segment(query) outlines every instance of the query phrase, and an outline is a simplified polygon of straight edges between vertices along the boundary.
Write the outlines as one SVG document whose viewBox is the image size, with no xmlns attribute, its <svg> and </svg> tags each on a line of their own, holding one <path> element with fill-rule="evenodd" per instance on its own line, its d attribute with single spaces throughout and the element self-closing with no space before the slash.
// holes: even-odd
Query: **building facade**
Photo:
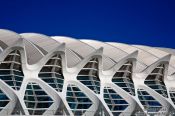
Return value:
<svg viewBox="0 0 175 116">
<path fill-rule="evenodd" d="M 173 115 L 175 112 L 175 50 L 166 48 L 159 48 L 137 45 L 130 45 L 112 42 L 103 42 L 92 40 L 79 40 L 68 37 L 57 36 L 49 37 L 45 35 L 34 33 L 24 33 L 20 34 L 7 30 L 0 29 L 0 34 L 0 111 L 0 115 L 12 115 L 16 114 L 27 115 L 72 115 L 97 116 L 114 116 L 147 115 Z"/>
</svg>

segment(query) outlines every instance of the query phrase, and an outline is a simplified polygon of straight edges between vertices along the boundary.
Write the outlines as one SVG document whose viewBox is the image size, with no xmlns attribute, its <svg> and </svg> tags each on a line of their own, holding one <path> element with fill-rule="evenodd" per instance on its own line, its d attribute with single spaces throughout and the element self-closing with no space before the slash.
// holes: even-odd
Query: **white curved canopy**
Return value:
<svg viewBox="0 0 175 116">
<path fill-rule="evenodd" d="M 2 49 L 8 48 L 6 47 L 13 45 L 17 40 L 18 42 L 19 37 L 20 38 L 22 37 L 18 34 L 12 31 L 8 30 L 0 29 L 0 45 Z"/>
<path fill-rule="evenodd" d="M 66 47 L 76 52 L 77 53 L 83 58 L 96 51 L 95 50 L 95 49 L 87 44 L 80 41 L 79 40 L 68 37 L 58 36 L 53 36 L 52 38 L 57 41 L 63 43 L 63 42 L 66 43 Z"/>
<path fill-rule="evenodd" d="M 103 51 L 103 70 L 107 70 L 113 66 L 122 59 L 129 55 L 130 54 L 138 50 L 138 54 L 136 66 L 136 72 L 140 72 L 142 71 L 149 66 L 163 57 L 169 54 L 173 55 L 172 56 L 170 60 L 170 63 L 168 73 L 170 75 L 175 73 L 175 51 L 174 49 L 164 48 L 156 48 L 147 46 L 135 45 L 121 44 L 123 43 L 106 42 L 106 43 L 98 41 L 92 40 L 79 40 L 72 38 L 68 37 L 58 36 L 49 37 L 45 35 L 36 33 L 26 33 L 18 34 L 12 31 L 1 29 L 0 30 L 0 46 L 2 50 L 3 50 L 14 45 L 19 39 L 23 38 L 28 62 L 30 64 L 34 64 L 37 62 L 46 55 L 46 54 L 55 49 L 62 43 L 66 43 L 66 47 L 65 51 L 67 64 L 68 67 L 73 67 L 75 66 L 85 58 L 93 53 L 98 49 L 102 47 L 104 48 Z"/>
<path fill-rule="evenodd" d="M 45 35 L 36 33 L 24 33 L 20 34 L 23 38 L 28 40 L 29 41 L 30 41 L 34 44 L 45 54 L 48 54 L 46 53 L 52 50 L 58 46 L 60 45 L 60 43 L 49 37 Z"/>
<path fill-rule="evenodd" d="M 120 60 L 128 55 L 128 53 L 125 53 L 127 52 L 120 50 L 122 49 L 118 49 L 110 45 L 99 41 L 91 40 L 80 40 L 88 44 L 89 45 L 93 46 L 94 48 L 99 49 L 101 47 L 103 47 L 104 48 L 103 53 L 104 55 L 110 57 L 111 58 L 116 62 L 120 61 Z"/>
</svg>

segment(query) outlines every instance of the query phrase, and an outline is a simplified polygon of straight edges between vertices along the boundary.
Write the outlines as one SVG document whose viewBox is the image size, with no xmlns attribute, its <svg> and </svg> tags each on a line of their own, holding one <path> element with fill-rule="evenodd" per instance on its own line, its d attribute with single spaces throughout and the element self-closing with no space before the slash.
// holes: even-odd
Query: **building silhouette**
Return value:
<svg viewBox="0 0 175 116">
<path fill-rule="evenodd" d="M 97 116 L 110 116 L 149 115 L 167 115 L 174 114 L 175 106 L 175 49 L 153 47 L 137 45 L 131 45 L 113 42 L 104 42 L 92 40 L 79 40 L 68 37 L 57 36 L 49 37 L 45 35 L 34 33 L 24 33 L 20 34 L 7 30 L 0 29 L 0 34 L 0 111 L 0 115 L 11 115 L 15 114 L 32 115 L 74 115 Z"/>
</svg>

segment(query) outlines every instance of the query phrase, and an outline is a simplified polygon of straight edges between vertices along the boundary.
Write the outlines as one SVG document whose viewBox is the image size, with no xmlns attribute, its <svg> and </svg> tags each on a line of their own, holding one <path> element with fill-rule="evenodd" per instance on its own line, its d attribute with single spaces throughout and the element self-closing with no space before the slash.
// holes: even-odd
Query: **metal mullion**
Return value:
<svg viewBox="0 0 175 116">
<path fill-rule="evenodd" d="M 13 55 L 21 56 L 19 54 L 15 53 L 11 53 L 9 54 L 10 56 L 12 55 L 15 56 Z M 16 50 L 15 49 L 15 51 L 16 51 Z"/>
<path fill-rule="evenodd" d="M 128 104 L 111 104 L 109 105 L 120 106 L 128 106 Z M 125 101 L 125 100 L 124 99 L 124 101 Z"/>
<path fill-rule="evenodd" d="M 21 63 L 14 61 L 3 61 L 3 63 L 12 63 L 12 62 L 17 64 L 20 65 Z"/>
<path fill-rule="evenodd" d="M 109 89 L 112 89 L 110 88 L 108 89 L 106 89 L 110 99 L 112 103 L 111 105 L 112 105 L 111 111 L 112 110 L 113 112 L 114 109 L 114 105 L 115 103 L 112 98 L 110 92 L 109 94 Z"/>
<path fill-rule="evenodd" d="M 154 98 L 154 100 L 148 100 L 144 99 L 146 100 L 139 100 L 142 101 L 146 101 L 157 102 Z"/>
<path fill-rule="evenodd" d="M 47 95 L 38 95 L 38 97 L 45 97 L 49 95 Z M 30 96 L 34 96 L 32 95 L 27 95 Z"/>
<path fill-rule="evenodd" d="M 29 102 L 28 102 L 29 96 L 33 96 L 33 95 L 29 95 L 27 91 L 27 94 L 24 95 L 27 96 L 27 101 L 25 100 L 28 105 Z M 34 94 L 33 91 L 32 92 Z M 34 109 L 33 107 L 32 109 Z M 28 107 L 28 106 L 27 106 Z M 33 111 L 32 111 L 33 112 Z M 33 113 L 32 114 L 33 114 Z"/>
<path fill-rule="evenodd" d="M 49 59 L 53 60 L 61 60 L 61 58 L 55 57 L 53 57 Z"/>
<path fill-rule="evenodd" d="M 14 74 L 13 70 L 14 64 L 13 62 L 12 62 L 10 66 L 10 74 Z M 17 89 L 15 81 L 14 76 L 15 75 L 12 75 L 11 78 L 13 82 L 13 84 L 15 88 L 16 91 Z M 15 60 L 15 56 L 16 57 L 14 54 L 12 61 L 16 61 Z"/>
<path fill-rule="evenodd" d="M 127 72 L 128 73 L 132 73 L 130 71 L 126 70 L 118 70 L 117 73 L 123 72 L 123 73 Z"/>
<path fill-rule="evenodd" d="M 11 74 L 18 77 L 23 78 L 24 76 L 13 74 Z"/>
<path fill-rule="evenodd" d="M 92 61 L 88 61 L 90 62 L 98 64 L 98 62 L 94 60 Z"/>
<path fill-rule="evenodd" d="M 91 80 L 92 85 L 94 85 L 95 87 L 93 87 L 94 89 L 93 91 L 95 90 L 96 91 L 97 95 L 99 91 L 98 90 L 97 88 L 96 85 L 93 80 L 94 80 L 93 77 L 89 77 L 90 80 Z M 93 74 L 93 70 L 92 69 L 89 71 L 89 75 L 92 75 Z M 92 66 L 91 67 L 94 67 L 95 66 L 95 63 L 92 63 Z M 96 72 L 98 76 L 98 69 L 96 70 Z M 95 77 L 98 78 L 98 77 Z M 98 62 L 97 62 L 98 63 Z M 97 65 L 98 65 L 98 64 Z"/>
<path fill-rule="evenodd" d="M 87 104 L 92 104 L 92 102 L 84 102 L 86 103 L 82 102 L 78 102 L 79 105 L 80 104 L 84 104 L 82 105 Z M 68 102 L 71 103 L 75 103 L 76 105 L 77 102 Z"/>
<path fill-rule="evenodd" d="M 93 86 L 94 90 L 93 91 L 95 90 L 97 93 L 97 95 L 99 91 L 98 91 L 97 87 L 100 87 L 98 86 L 97 86 L 92 78 L 91 77 L 91 81 L 92 85 L 89 86 Z"/>
<path fill-rule="evenodd" d="M 164 86 L 166 89 L 165 85 L 160 84 L 159 82 L 159 84 L 162 86 L 158 86 L 160 89 L 165 90 L 161 87 Z M 162 95 L 163 93 L 163 96 L 167 96 L 166 95 L 163 91 Z M 159 70 L 159 74 L 161 71 L 162 70 Z M 162 82 L 164 84 L 163 79 Z M 164 72 L 164 69 L 163 70 Z"/>
<path fill-rule="evenodd" d="M 93 77 L 97 78 L 98 77 L 94 75 L 90 75 L 89 74 L 85 75 L 78 75 L 79 78 L 80 76 L 83 77 L 84 76 Z"/>
<path fill-rule="evenodd" d="M 7 100 L 0 100 L 0 102 L 9 101 L 11 101 L 9 99 Z"/>
<path fill-rule="evenodd" d="M 130 91 L 132 94 L 132 91 L 130 85 L 129 85 L 127 80 L 124 79 L 124 81 L 127 87 Z M 124 77 L 128 76 L 127 75 L 127 72 L 124 72 Z M 121 87 L 124 88 L 126 87 Z M 127 81 L 127 82 L 126 83 L 126 81 Z"/>
<path fill-rule="evenodd" d="M 129 63 L 126 63 L 122 65 L 128 66 L 131 66 L 133 64 Z"/>
<path fill-rule="evenodd" d="M 22 71 L 14 69 L 10 69 L 17 72 L 22 72 Z"/>
<path fill-rule="evenodd" d="M 34 87 L 32 86 L 34 86 L 32 82 L 31 85 L 32 85 L 31 88 L 32 88 L 35 101 L 34 109 L 36 109 L 37 103 L 38 105 L 37 100 L 38 102 L 37 96 L 34 91 Z M 37 86 L 37 85 L 36 84 L 36 86 Z M 33 113 L 34 113 L 34 112 L 33 111 Z"/>
<path fill-rule="evenodd" d="M 93 81 L 93 77 L 89 77 L 89 79 L 92 85 L 95 86 L 96 86 L 94 82 Z M 97 87 L 92 87 L 95 89 L 92 91 L 96 90 L 94 91 L 98 92 L 96 88 Z M 91 71 L 90 72 L 91 74 Z"/>
<path fill-rule="evenodd" d="M 152 73 L 149 75 L 158 75 L 163 76 L 163 74 L 159 73 Z"/>
<path fill-rule="evenodd" d="M 158 86 L 162 86 L 166 87 L 166 86 L 159 83 L 155 83 L 157 84 L 147 84 L 148 86 L 152 86 L 157 85 Z M 162 89 L 163 89 L 163 88 L 162 87 Z"/>
<path fill-rule="evenodd" d="M 52 67 L 52 71 L 52 75 L 51 73 L 52 77 L 56 77 L 55 73 L 54 74 L 53 72 L 55 72 L 55 68 L 56 67 Z M 56 78 L 53 78 L 55 84 L 57 89 L 59 89 L 58 85 L 56 84 L 57 82 Z M 56 64 L 56 60 L 54 60 L 54 66 Z"/>
<path fill-rule="evenodd" d="M 97 71 L 99 70 L 95 68 L 93 64 L 91 67 L 83 67 L 82 71 L 83 70 L 92 70 Z"/>
<path fill-rule="evenodd" d="M 79 98 L 83 98 L 83 99 L 88 97 L 84 96 L 80 96 L 82 97 L 76 97 Z M 69 96 L 67 95 L 68 98 L 75 98 L 73 96 Z"/>
<path fill-rule="evenodd" d="M 57 65 L 54 63 L 54 65 L 44 65 L 43 68 L 46 67 L 52 67 L 63 68 L 61 66 Z M 56 62 L 56 61 L 55 60 L 55 62 Z"/>
<path fill-rule="evenodd" d="M 78 101 L 76 96 L 72 87 L 72 85 L 70 85 L 71 91 L 72 89 L 73 98 L 74 98 L 76 102 L 75 101 L 76 106 L 76 110 L 77 109 Z M 76 87 L 75 85 L 74 87 Z"/>
</svg>

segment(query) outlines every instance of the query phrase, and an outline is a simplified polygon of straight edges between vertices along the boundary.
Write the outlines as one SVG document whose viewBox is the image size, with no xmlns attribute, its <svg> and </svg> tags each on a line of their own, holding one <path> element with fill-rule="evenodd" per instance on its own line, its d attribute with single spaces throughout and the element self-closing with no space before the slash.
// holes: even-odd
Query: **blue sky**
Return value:
<svg viewBox="0 0 175 116">
<path fill-rule="evenodd" d="M 153 46 L 157 46 L 175 48 L 175 0 L 111 0 L 0 0 L 0 28 L 9 29 L 14 31 L 18 33 L 29 32 L 35 32 L 44 34 L 49 35 L 55 35 L 68 36 L 77 38 L 82 39 L 94 39 L 104 41 L 109 41 L 126 43 L 131 44 L 139 44 Z"/>
</svg>

